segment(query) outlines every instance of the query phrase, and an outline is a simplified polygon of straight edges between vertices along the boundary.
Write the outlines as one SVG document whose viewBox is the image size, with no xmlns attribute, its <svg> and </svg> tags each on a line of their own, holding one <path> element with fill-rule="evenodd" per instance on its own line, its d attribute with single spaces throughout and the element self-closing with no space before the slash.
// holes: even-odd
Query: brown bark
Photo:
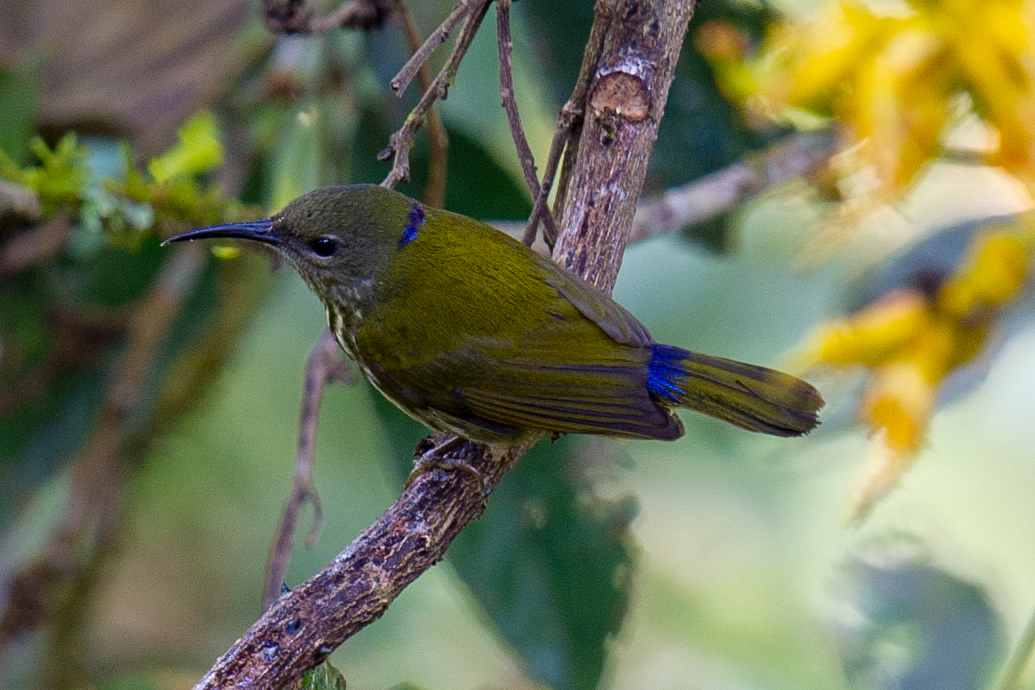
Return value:
<svg viewBox="0 0 1035 690">
<path fill-rule="evenodd" d="M 621 0 L 614 8 L 600 59 L 590 85 L 578 149 L 577 167 L 573 170 L 566 203 L 560 221 L 563 230 L 554 248 L 554 259 L 603 289 L 611 290 L 618 273 L 653 146 L 665 106 L 684 35 L 693 9 L 693 2 Z"/>
<path fill-rule="evenodd" d="M 538 437 L 517 446 L 488 447 L 465 443 L 441 460 L 443 465 L 417 474 L 398 499 L 321 572 L 280 599 L 224 654 L 195 688 L 282 688 L 325 659 L 343 641 L 381 616 L 401 590 L 444 556 L 446 549 L 464 526 L 481 515 L 489 492 Z M 590 105 L 573 169 L 555 258 L 607 290 L 613 286 L 663 109 L 693 5 L 692 0 L 599 0 L 598 22 L 608 22 L 606 39 L 590 84 Z M 450 471 L 460 463 L 473 472 Z M 433 439 L 440 443 L 449 437 L 440 434 Z"/>
</svg>

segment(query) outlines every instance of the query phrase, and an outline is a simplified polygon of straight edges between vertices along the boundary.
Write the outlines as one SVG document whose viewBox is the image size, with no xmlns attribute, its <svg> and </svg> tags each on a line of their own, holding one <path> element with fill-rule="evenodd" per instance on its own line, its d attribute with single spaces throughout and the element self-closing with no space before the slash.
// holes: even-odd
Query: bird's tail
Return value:
<svg viewBox="0 0 1035 690">
<path fill-rule="evenodd" d="M 807 433 L 818 424 L 817 411 L 823 404 L 822 397 L 813 386 L 795 377 L 775 370 L 693 352 L 671 346 L 654 344 L 649 370 L 648 389 L 658 402 L 667 406 L 687 407 L 731 423 L 748 430 L 780 436 L 797 436 Z"/>
</svg>

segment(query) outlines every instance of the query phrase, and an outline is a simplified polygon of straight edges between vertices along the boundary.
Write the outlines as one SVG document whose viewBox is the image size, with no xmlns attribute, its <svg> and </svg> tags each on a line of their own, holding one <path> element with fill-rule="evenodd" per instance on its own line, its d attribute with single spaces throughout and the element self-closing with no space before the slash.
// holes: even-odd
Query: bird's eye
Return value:
<svg viewBox="0 0 1035 690">
<path fill-rule="evenodd" d="M 332 237 L 321 237 L 312 241 L 310 245 L 314 253 L 318 256 L 326 258 L 331 256 L 337 251 L 337 242 Z"/>
</svg>

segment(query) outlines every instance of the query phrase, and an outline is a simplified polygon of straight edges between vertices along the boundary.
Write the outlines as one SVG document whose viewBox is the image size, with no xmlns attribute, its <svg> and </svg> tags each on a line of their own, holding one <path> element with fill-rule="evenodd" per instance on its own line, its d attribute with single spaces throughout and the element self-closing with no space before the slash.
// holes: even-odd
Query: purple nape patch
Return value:
<svg viewBox="0 0 1035 690">
<path fill-rule="evenodd" d="M 426 216 L 423 208 L 418 202 L 414 201 L 408 215 L 408 224 L 403 228 L 401 236 L 399 240 L 399 247 L 402 247 L 416 239 L 418 235 L 418 228 L 426 222 Z"/>
</svg>

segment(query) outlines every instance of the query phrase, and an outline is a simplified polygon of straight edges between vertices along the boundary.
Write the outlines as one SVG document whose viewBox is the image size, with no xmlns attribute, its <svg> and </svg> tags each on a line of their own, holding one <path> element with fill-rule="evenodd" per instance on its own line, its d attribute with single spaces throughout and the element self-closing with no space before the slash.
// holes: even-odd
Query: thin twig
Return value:
<svg viewBox="0 0 1035 690">
<path fill-rule="evenodd" d="M 512 64 L 513 45 L 510 26 L 510 18 L 511 0 L 497 0 L 497 37 L 499 61 L 499 89 L 513 139 L 526 184 L 534 199 L 538 196 L 540 188 L 533 155 L 524 132 L 518 107 L 515 99 Z"/>
<path fill-rule="evenodd" d="M 580 71 L 571 95 L 561 111 L 544 175 L 541 193 L 535 201 L 525 234 L 526 241 L 530 236 L 532 241 L 541 216 L 546 212 L 548 196 L 552 188 L 558 165 L 564 152 L 564 163 L 554 203 L 554 215 L 565 206 L 571 171 L 575 165 L 578 148 L 575 144 L 579 138 L 586 108 L 585 104 L 591 82 L 597 67 L 614 10 L 614 0 L 598 0 L 594 8 L 595 19 L 585 47 Z M 545 239 L 548 246 L 553 249 L 557 236 L 550 233 L 548 227 Z"/>
<path fill-rule="evenodd" d="M 497 0 L 497 39 L 498 44 L 500 93 L 523 174 L 532 199 L 536 201 L 543 195 L 537 176 L 534 158 L 524 133 L 519 111 L 515 98 L 512 65 L 512 42 L 510 26 L 510 16 L 511 0 Z M 549 235 L 556 237 L 557 230 L 553 216 L 549 213 L 541 213 L 542 220 L 546 223 Z M 534 226 L 530 221 L 529 226 L 533 228 L 532 238 L 525 242 L 530 246 L 534 240 Z"/>
<path fill-rule="evenodd" d="M 566 104 L 560 114 L 557 127 L 555 131 L 547 161 L 539 194 L 535 196 L 533 207 L 526 225 L 522 240 L 527 246 L 533 246 L 540 221 L 545 217 L 550 218 L 545 238 L 547 245 L 552 249 L 553 243 L 556 239 L 557 233 L 549 229 L 551 224 L 556 229 L 556 223 L 552 213 L 548 209 L 548 199 L 560 160 L 571 135 L 573 122 L 578 116 Z"/>
<path fill-rule="evenodd" d="M 436 48 L 446 41 L 449 35 L 459 22 L 467 17 L 477 4 L 478 0 L 464 0 L 456 5 L 453 10 L 439 26 L 418 48 L 414 49 L 411 57 L 394 78 L 390 81 L 390 86 L 397 96 L 401 97 L 410 83 L 427 61 Z M 422 84 L 422 89 L 426 92 L 428 87 Z"/>
<path fill-rule="evenodd" d="M 295 468 L 292 486 L 270 554 L 264 591 L 264 608 L 268 608 L 278 598 L 290 558 L 292 542 L 300 515 L 306 503 L 311 503 L 314 511 L 313 524 L 306 539 L 307 546 L 315 543 L 322 525 L 322 508 L 313 478 L 316 433 L 320 406 L 326 383 L 333 381 L 351 384 L 349 369 L 331 332 L 328 328 L 310 353 L 305 367 L 303 392 L 299 420 L 299 435 Z"/>
<path fill-rule="evenodd" d="M 448 137 L 437 104 L 432 104 L 428 112 L 427 124 L 429 157 L 429 173 L 424 200 L 430 207 L 445 207 L 446 180 L 448 157 Z M 416 53 L 422 42 L 420 33 L 412 14 L 404 0 L 399 0 L 397 9 L 410 50 Z M 431 73 L 430 68 L 425 61 L 417 72 L 417 79 L 423 93 L 431 88 Z"/>
<path fill-rule="evenodd" d="M 635 243 L 713 219 L 782 182 L 798 177 L 810 177 L 821 171 L 837 151 L 839 139 L 833 130 L 799 134 L 713 173 L 703 176 L 685 184 L 665 190 L 662 194 L 641 201 L 636 210 L 628 242 Z M 520 222 L 487 220 L 489 224 L 517 239 L 527 238 L 528 226 Z"/>
<path fill-rule="evenodd" d="M 400 182 L 409 179 L 409 154 L 415 132 L 421 125 L 427 112 L 435 101 L 446 97 L 449 85 L 454 77 L 461 61 L 470 46 L 487 9 L 488 0 L 473 0 L 474 5 L 464 22 L 452 51 L 445 64 L 399 130 L 391 136 L 389 146 L 378 155 L 379 160 L 394 158 L 392 169 L 381 185 L 392 189 Z"/>
<path fill-rule="evenodd" d="M 568 193 L 571 183 L 572 175 L 577 166 L 578 153 L 579 149 L 578 143 L 581 138 L 584 120 L 584 113 L 574 121 L 568 134 L 568 139 L 565 146 L 559 175 L 557 183 L 557 191 L 554 199 L 553 210 L 556 217 L 567 205 Z M 554 248 L 556 242 L 550 242 L 551 253 Z"/>
</svg>

